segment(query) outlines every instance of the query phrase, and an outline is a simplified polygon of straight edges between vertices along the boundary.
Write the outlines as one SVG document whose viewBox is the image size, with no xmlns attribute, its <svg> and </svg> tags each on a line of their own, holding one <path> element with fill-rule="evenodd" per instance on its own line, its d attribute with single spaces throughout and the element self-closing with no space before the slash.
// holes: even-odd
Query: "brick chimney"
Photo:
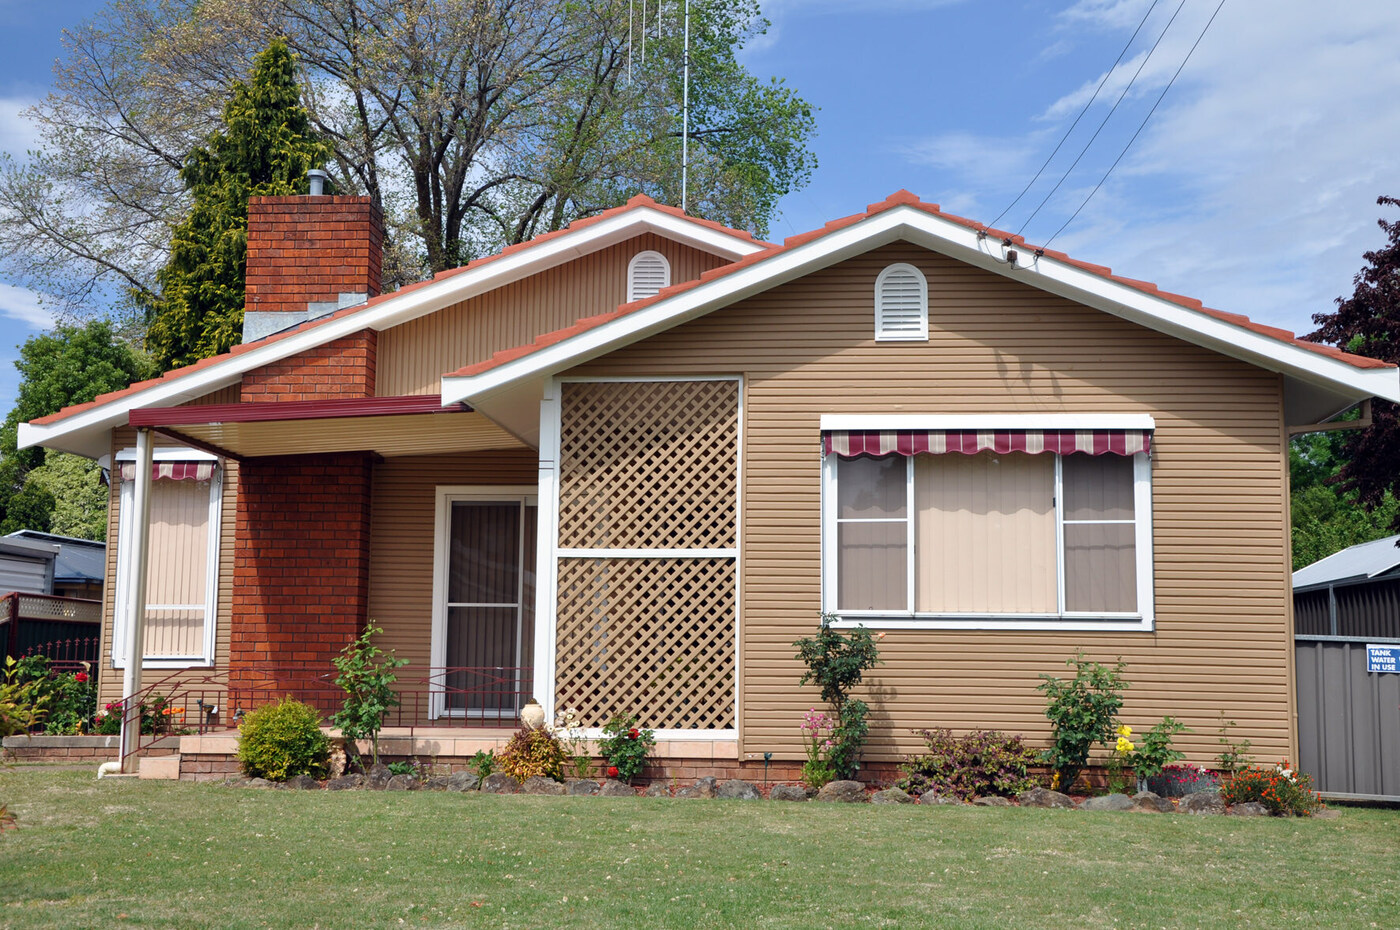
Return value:
<svg viewBox="0 0 1400 930">
<path fill-rule="evenodd" d="M 383 228 L 382 216 L 369 197 L 316 195 L 312 196 L 264 196 L 250 198 L 248 209 L 247 269 L 243 337 L 245 343 L 348 306 L 354 306 L 380 293 Z"/>
</svg>

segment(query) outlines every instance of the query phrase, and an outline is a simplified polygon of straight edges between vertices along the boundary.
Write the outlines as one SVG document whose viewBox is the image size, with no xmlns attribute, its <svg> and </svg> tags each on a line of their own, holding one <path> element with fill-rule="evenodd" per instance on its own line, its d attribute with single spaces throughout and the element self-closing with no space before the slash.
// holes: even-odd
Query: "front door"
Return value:
<svg viewBox="0 0 1400 930">
<path fill-rule="evenodd" d="M 536 502 L 534 496 L 496 497 L 449 495 L 444 499 L 446 557 L 442 582 L 445 649 L 442 676 L 441 712 L 454 716 L 500 717 L 503 722 L 513 721 L 530 688 L 529 660 L 533 647 Z"/>
</svg>

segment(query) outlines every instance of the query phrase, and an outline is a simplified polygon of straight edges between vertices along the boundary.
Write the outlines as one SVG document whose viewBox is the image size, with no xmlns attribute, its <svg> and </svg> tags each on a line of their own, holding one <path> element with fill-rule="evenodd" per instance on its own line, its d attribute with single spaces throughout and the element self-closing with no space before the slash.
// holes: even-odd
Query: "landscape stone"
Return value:
<svg viewBox="0 0 1400 930">
<path fill-rule="evenodd" d="M 1134 809 L 1139 812 L 1158 813 L 1169 813 L 1175 810 L 1170 800 L 1162 797 L 1150 791 L 1143 791 L 1133 796 L 1132 800 Z"/>
<path fill-rule="evenodd" d="M 986 796 L 977 798 L 973 801 L 974 805 L 986 807 L 1008 807 L 1012 806 L 1011 801 L 1005 797 L 997 796 Z"/>
<path fill-rule="evenodd" d="M 406 791 L 417 790 L 419 787 L 419 782 L 412 776 L 404 774 L 398 774 L 391 777 L 384 786 L 385 790 L 394 791 Z"/>
<path fill-rule="evenodd" d="M 761 800 L 761 792 L 750 782 L 738 779 L 733 779 L 725 782 L 719 786 L 716 792 L 716 797 L 720 799 L 745 800 Z"/>
<path fill-rule="evenodd" d="M 520 792 L 520 782 L 512 776 L 502 772 L 496 772 L 487 776 L 480 784 L 480 790 L 485 793 L 506 794 L 514 794 Z"/>
<path fill-rule="evenodd" d="M 1134 806 L 1132 801 L 1127 795 L 1115 792 L 1106 795 L 1088 798 L 1079 805 L 1081 810 L 1090 811 L 1106 811 L 1117 812 L 1131 810 Z"/>
<path fill-rule="evenodd" d="M 919 804 L 924 805 L 962 805 L 962 800 L 954 796 L 942 794 L 932 789 L 930 789 L 919 796 Z"/>
<path fill-rule="evenodd" d="M 445 775 L 435 775 L 430 777 L 424 782 L 423 787 L 429 790 L 447 790 L 449 783 L 449 776 Z"/>
<path fill-rule="evenodd" d="M 654 782 L 647 787 L 644 792 L 644 796 L 649 797 L 670 797 L 670 791 L 667 785 L 663 782 Z"/>
<path fill-rule="evenodd" d="M 1189 794 L 1180 800 L 1177 808 L 1179 812 L 1193 814 L 1223 814 L 1226 810 L 1218 790 L 1207 790 Z"/>
<path fill-rule="evenodd" d="M 823 802 L 852 803 L 866 803 L 868 799 L 864 785 L 860 782 L 849 780 L 838 780 L 827 784 L 817 793 L 816 800 Z"/>
<path fill-rule="evenodd" d="M 809 796 L 805 788 L 799 785 L 775 785 L 770 792 L 770 799 L 774 801 L 807 801 Z"/>
<path fill-rule="evenodd" d="M 1017 799 L 1020 805 L 1024 807 L 1055 809 L 1075 809 L 1075 803 L 1068 795 L 1042 787 L 1034 787 L 1020 794 Z"/>
<path fill-rule="evenodd" d="M 875 792 L 870 798 L 871 804 L 911 804 L 916 800 L 898 787 L 892 787 Z"/>
<path fill-rule="evenodd" d="M 1323 808 L 1314 813 L 1314 817 L 1318 819 L 1334 820 L 1340 818 L 1342 815 L 1340 810 L 1333 808 Z"/>
<path fill-rule="evenodd" d="M 448 790 L 463 792 L 476 790 L 480 787 L 481 779 L 473 773 L 463 771 L 451 773 L 447 780 L 447 786 Z"/>
<path fill-rule="evenodd" d="M 388 766 L 382 763 L 376 763 L 367 770 L 365 774 L 367 778 L 373 781 L 381 781 L 386 782 L 394 775 Z"/>
<path fill-rule="evenodd" d="M 572 796 L 589 796 L 596 795 L 599 790 L 599 783 L 590 779 L 580 779 L 568 783 L 567 789 L 567 793 Z"/>
<path fill-rule="evenodd" d="M 1247 802 L 1231 806 L 1226 813 L 1236 816 L 1268 816 L 1269 812 L 1267 807 L 1261 803 L 1257 802 Z"/>
<path fill-rule="evenodd" d="M 681 788 L 676 791 L 675 797 L 683 799 L 708 799 L 716 797 L 717 789 L 717 779 L 712 776 L 706 776 L 697 780 L 694 785 Z"/>
<path fill-rule="evenodd" d="M 632 787 L 620 781 L 613 779 L 607 779 L 600 785 L 597 795 L 604 797 L 636 797 L 636 792 Z"/>
<path fill-rule="evenodd" d="M 266 789 L 275 787 L 274 783 L 264 778 L 256 777 L 247 780 L 244 787 L 258 789 Z"/>
<path fill-rule="evenodd" d="M 531 776 L 521 785 L 521 793 L 532 795 L 546 795 L 561 796 L 566 793 L 565 785 L 550 778 L 539 776 Z"/>
<path fill-rule="evenodd" d="M 325 786 L 327 790 L 346 790 L 362 788 L 366 781 L 365 776 L 358 774 L 350 774 L 329 780 Z"/>
<path fill-rule="evenodd" d="M 307 790 L 320 790 L 322 786 L 318 780 L 309 775 L 303 774 L 289 779 L 286 783 L 286 787 L 290 789 Z"/>
</svg>

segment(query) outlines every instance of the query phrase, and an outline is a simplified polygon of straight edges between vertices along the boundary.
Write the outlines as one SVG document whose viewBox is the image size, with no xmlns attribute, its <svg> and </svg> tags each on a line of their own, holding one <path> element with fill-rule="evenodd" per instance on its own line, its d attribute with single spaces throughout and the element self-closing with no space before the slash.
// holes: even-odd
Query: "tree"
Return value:
<svg viewBox="0 0 1400 930">
<path fill-rule="evenodd" d="M 28 114 L 40 131 L 41 145 L 26 161 L 0 169 L 0 253 L 23 257 L 10 269 L 18 279 L 78 307 L 100 287 L 114 284 L 140 302 L 159 290 L 155 277 L 174 229 L 191 202 L 178 173 L 195 147 L 213 131 L 233 82 L 246 76 L 253 56 L 275 38 L 284 38 L 302 68 L 301 97 L 313 128 L 332 149 L 329 170 L 339 190 L 370 195 L 386 212 L 385 282 L 399 285 L 623 202 L 639 191 L 671 203 L 679 203 L 681 0 L 667 0 L 649 21 L 646 64 L 642 64 L 640 18 L 629 32 L 629 4 L 620 0 L 581 4 L 571 0 L 115 0 L 95 20 L 72 31 L 56 73 L 56 91 Z M 815 162 L 807 147 L 814 128 L 811 106 L 781 83 L 760 81 L 737 62 L 736 50 L 766 27 L 753 0 L 695 0 L 692 6 L 691 212 L 763 235 L 778 197 L 805 183 Z"/>
<path fill-rule="evenodd" d="M 1344 450 L 1347 433 L 1335 431 L 1300 435 L 1290 443 L 1290 468 L 1292 543 L 1292 563 L 1295 570 L 1350 546 L 1390 535 L 1389 527 L 1400 509 L 1394 496 L 1387 491 L 1380 505 L 1370 512 L 1358 502 L 1356 492 L 1345 492 L 1338 486 L 1337 475 L 1347 462 Z"/>
<path fill-rule="evenodd" d="M 300 105 L 293 58 L 285 45 L 276 41 L 256 57 L 250 81 L 235 83 L 223 116 L 224 128 L 212 134 L 205 145 L 194 149 L 179 174 L 193 196 L 193 207 L 173 232 L 168 263 L 157 273 L 160 296 L 148 299 L 152 317 L 146 346 L 162 370 L 179 366 L 222 352 L 240 341 L 244 301 L 249 197 L 267 195 L 291 195 L 307 191 L 306 171 L 324 163 L 330 152 L 310 131 L 306 110 Z"/>
<path fill-rule="evenodd" d="M 1355 277 L 1352 297 L 1337 299 L 1337 311 L 1313 315 L 1313 321 L 1320 327 L 1304 339 L 1330 343 L 1346 350 L 1393 363 L 1400 363 L 1400 221 L 1388 222 L 1382 217 L 1377 223 L 1389 239 L 1385 246 L 1362 255 L 1367 264 Z M 1372 426 L 1347 434 L 1340 447 L 1345 461 L 1337 472 L 1337 485 L 1344 494 L 1352 494 L 1367 511 L 1372 513 L 1386 505 L 1387 498 L 1400 495 L 1400 412 L 1394 403 L 1376 399 L 1372 404 Z M 1383 196 L 1376 201 L 1382 207 L 1400 207 L 1400 199 Z M 1400 531 L 1400 511 L 1390 519 L 1391 531 Z"/>
<path fill-rule="evenodd" d="M 118 338 L 109 321 L 93 321 L 83 326 L 63 325 L 48 333 L 30 338 L 20 348 L 20 359 L 15 363 L 21 375 L 16 403 L 0 427 L 0 531 L 11 532 L 17 529 L 50 529 L 55 512 L 62 513 L 62 532 L 99 539 L 105 531 L 105 493 L 101 490 L 99 469 L 87 465 L 85 490 L 79 494 L 74 481 L 64 477 L 73 468 L 59 452 L 17 448 L 17 424 L 52 413 L 68 405 L 91 401 L 99 394 L 121 389 L 153 372 L 148 360 Z M 88 532 L 73 532 L 73 528 L 83 526 L 93 528 Z M 61 492 L 65 500 L 55 501 Z"/>
</svg>

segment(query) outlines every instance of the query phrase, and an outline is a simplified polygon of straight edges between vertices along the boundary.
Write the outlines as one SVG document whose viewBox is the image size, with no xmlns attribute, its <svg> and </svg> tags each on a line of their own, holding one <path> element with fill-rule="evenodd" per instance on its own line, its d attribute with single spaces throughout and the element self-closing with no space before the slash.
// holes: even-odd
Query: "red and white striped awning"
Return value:
<svg viewBox="0 0 1400 930">
<path fill-rule="evenodd" d="M 215 463 L 211 461 L 183 462 L 176 461 L 154 462 L 152 468 L 152 480 L 166 479 L 206 481 L 212 479 Z M 136 476 L 136 466 L 134 462 L 123 462 L 121 466 L 121 477 L 123 481 L 133 481 Z"/>
<path fill-rule="evenodd" d="M 1132 455 L 1139 453 L 1150 454 L 1151 430 L 1099 429 L 1077 430 L 1014 430 L 945 430 L 827 431 L 823 433 L 824 453 L 843 457 L 958 453 L 975 454 L 986 451 L 1002 454 L 1014 452 L 1067 454 L 1074 453 Z"/>
</svg>

